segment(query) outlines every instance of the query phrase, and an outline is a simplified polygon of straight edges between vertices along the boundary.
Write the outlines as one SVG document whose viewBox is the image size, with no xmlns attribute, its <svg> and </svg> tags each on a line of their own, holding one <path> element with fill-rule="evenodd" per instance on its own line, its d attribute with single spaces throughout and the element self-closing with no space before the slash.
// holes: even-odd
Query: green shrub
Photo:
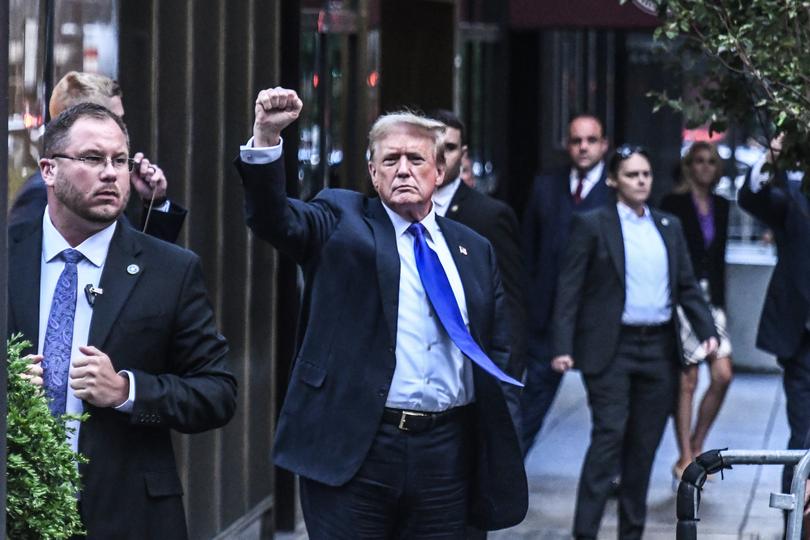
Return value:
<svg viewBox="0 0 810 540">
<path fill-rule="evenodd" d="M 68 414 L 56 419 L 50 413 L 43 390 L 20 377 L 25 371 L 28 362 L 20 358 L 22 350 L 31 345 L 19 335 L 14 335 L 7 343 L 8 364 L 7 493 L 7 536 L 11 539 L 64 539 L 83 532 L 77 507 L 76 495 L 80 488 L 80 478 L 76 462 L 86 460 L 72 450 L 66 442 L 68 431 L 66 424 L 69 419 L 83 418 Z"/>
</svg>

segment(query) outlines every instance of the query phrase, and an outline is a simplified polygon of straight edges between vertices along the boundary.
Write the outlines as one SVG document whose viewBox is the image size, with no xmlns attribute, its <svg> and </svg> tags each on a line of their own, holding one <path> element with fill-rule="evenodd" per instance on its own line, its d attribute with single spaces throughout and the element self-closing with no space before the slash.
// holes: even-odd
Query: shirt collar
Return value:
<svg viewBox="0 0 810 540">
<path fill-rule="evenodd" d="M 600 161 L 591 169 L 587 172 L 585 180 L 588 183 L 594 183 L 598 182 L 601 178 L 602 174 L 604 170 L 604 161 Z M 578 173 L 576 168 L 572 167 L 570 171 L 570 179 L 574 180 L 578 180 Z"/>
<path fill-rule="evenodd" d="M 383 202 L 382 204 L 392 223 L 397 237 L 407 233 L 407 229 L 412 223 L 398 214 Z M 436 221 L 436 216 L 435 205 L 432 205 L 431 209 L 427 215 L 420 222 L 425 228 L 429 236 L 433 238 L 438 230 L 438 225 Z"/>
<path fill-rule="evenodd" d="M 636 214 L 634 210 L 621 201 L 617 201 L 616 205 L 621 221 L 642 221 L 652 219 L 648 205 L 643 205 L 643 214 L 640 216 Z"/>
<path fill-rule="evenodd" d="M 462 179 L 458 177 L 447 185 L 439 187 L 433 194 L 433 200 L 436 206 L 443 210 L 449 205 L 459 187 Z M 446 213 L 446 211 L 441 213 Z"/>
<path fill-rule="evenodd" d="M 78 250 L 90 263 L 97 267 L 101 267 L 105 262 L 111 240 L 117 225 L 117 221 L 89 237 L 74 249 Z M 64 250 L 71 248 L 69 244 L 54 226 L 49 215 L 47 205 L 43 217 L 43 237 L 42 252 L 46 262 L 50 262 Z"/>
</svg>

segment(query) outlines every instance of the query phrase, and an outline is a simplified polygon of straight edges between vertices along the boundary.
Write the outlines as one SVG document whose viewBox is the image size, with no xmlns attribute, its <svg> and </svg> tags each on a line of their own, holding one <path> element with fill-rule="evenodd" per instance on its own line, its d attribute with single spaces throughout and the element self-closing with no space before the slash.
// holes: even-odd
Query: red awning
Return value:
<svg viewBox="0 0 810 540">
<path fill-rule="evenodd" d="M 630 0 L 624 5 L 620 5 L 619 0 L 510 0 L 510 26 L 517 29 L 556 28 L 569 28 L 586 27 L 590 28 L 641 29 L 655 28 L 660 24 L 658 19 Z M 636 0 L 642 5 L 650 3 L 644 0 Z"/>
</svg>

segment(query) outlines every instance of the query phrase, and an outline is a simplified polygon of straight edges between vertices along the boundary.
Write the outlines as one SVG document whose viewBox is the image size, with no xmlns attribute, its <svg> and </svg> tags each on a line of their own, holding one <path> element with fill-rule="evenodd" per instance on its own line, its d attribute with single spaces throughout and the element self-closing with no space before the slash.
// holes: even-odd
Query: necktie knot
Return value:
<svg viewBox="0 0 810 540">
<path fill-rule="evenodd" d="M 76 264 L 81 261 L 84 257 L 80 251 L 71 248 L 61 251 L 60 255 L 64 261 L 68 264 Z"/>
<path fill-rule="evenodd" d="M 407 230 L 411 235 L 418 239 L 420 239 L 424 237 L 425 228 L 423 224 L 419 222 L 415 222 L 410 225 Z"/>
</svg>

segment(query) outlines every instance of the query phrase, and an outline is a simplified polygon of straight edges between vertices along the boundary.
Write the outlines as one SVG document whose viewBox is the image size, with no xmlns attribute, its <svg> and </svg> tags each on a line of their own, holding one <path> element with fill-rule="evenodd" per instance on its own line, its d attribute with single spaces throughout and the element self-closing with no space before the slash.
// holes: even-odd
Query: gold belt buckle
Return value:
<svg viewBox="0 0 810 540">
<path fill-rule="evenodd" d="M 405 411 L 401 411 L 401 416 L 400 421 L 398 425 L 398 428 L 403 431 L 410 431 L 405 425 L 406 419 L 408 416 L 421 417 L 429 416 L 427 415 L 429 414 L 410 411 Z"/>
</svg>

